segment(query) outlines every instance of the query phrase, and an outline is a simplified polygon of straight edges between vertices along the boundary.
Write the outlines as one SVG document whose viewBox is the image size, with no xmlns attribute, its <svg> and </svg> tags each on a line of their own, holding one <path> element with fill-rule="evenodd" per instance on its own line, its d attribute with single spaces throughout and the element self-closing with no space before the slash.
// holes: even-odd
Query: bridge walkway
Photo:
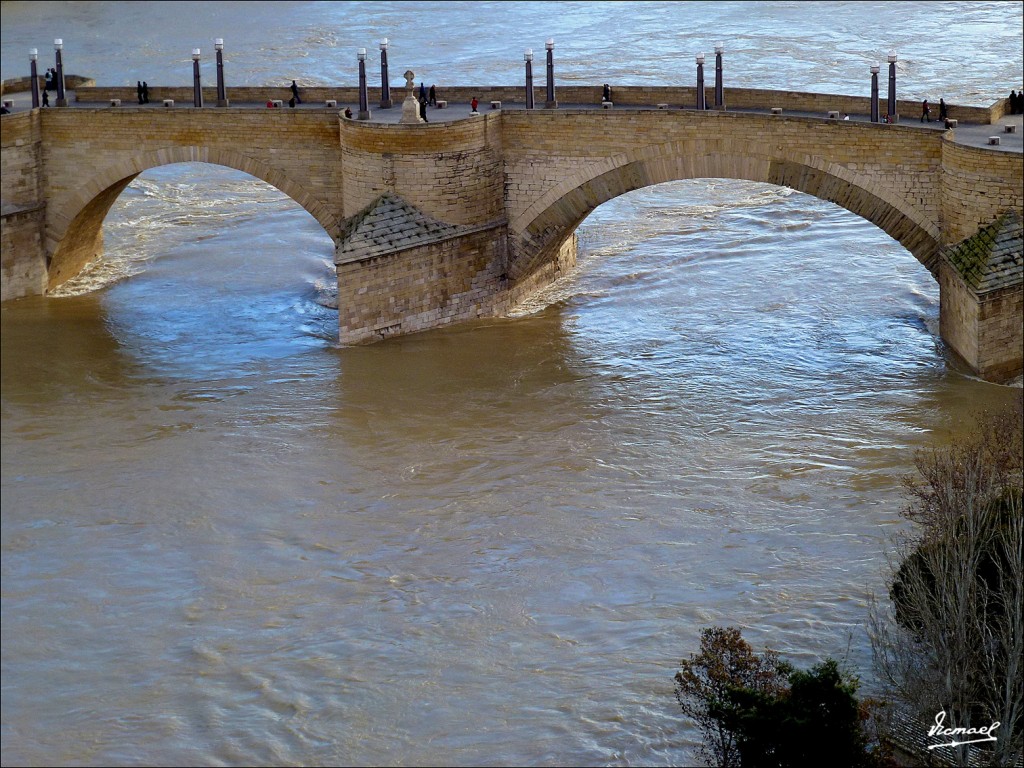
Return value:
<svg viewBox="0 0 1024 768">
<path fill-rule="evenodd" d="M 958 144 L 983 148 L 994 151 L 1024 154 L 1024 115 L 1006 115 L 995 124 L 959 122 L 954 132 L 954 141 Z M 435 123 L 445 123 L 472 118 L 470 104 L 448 102 L 447 109 L 427 108 L 427 121 Z M 396 99 L 395 106 L 390 109 L 376 109 L 372 103 L 370 123 L 398 124 L 402 115 L 401 102 Z M 901 119 L 900 126 L 929 131 L 944 131 L 944 124 L 937 120 L 921 123 L 917 115 Z M 31 104 L 31 95 L 28 91 L 4 94 L 4 99 L 13 101 L 13 112 L 27 111 Z M 73 90 L 67 90 L 68 109 L 108 109 L 108 105 L 102 102 L 77 102 Z M 559 110 L 588 110 L 598 112 L 604 111 L 600 104 L 575 104 L 559 103 Z M 154 102 L 149 104 L 122 103 L 122 109 L 164 109 L 162 103 Z M 265 103 L 232 102 L 228 109 L 267 109 Z M 828 117 L 820 113 L 786 111 L 783 116 L 824 119 Z M 643 107 L 632 106 L 612 106 L 611 111 L 658 110 L 657 104 Z M 296 110 L 324 110 L 323 102 L 305 102 L 296 106 Z M 769 114 L 770 110 L 744 109 L 728 109 L 735 113 Z M 501 108 L 505 110 L 524 110 L 525 104 L 504 102 Z M 870 123 L 867 115 L 850 114 L 849 122 Z M 482 114 L 490 111 L 490 103 L 481 101 L 479 110 Z M 999 136 L 1000 143 L 997 147 L 988 143 L 990 136 Z M 340 110 L 348 106 L 357 113 L 358 104 L 339 104 Z M 670 112 L 689 109 L 670 104 Z M 1003 128 L 1007 125 L 1015 125 L 1015 132 L 1007 133 Z M 190 103 L 177 106 L 191 108 Z M 937 114 L 937 105 L 932 111 Z"/>
</svg>

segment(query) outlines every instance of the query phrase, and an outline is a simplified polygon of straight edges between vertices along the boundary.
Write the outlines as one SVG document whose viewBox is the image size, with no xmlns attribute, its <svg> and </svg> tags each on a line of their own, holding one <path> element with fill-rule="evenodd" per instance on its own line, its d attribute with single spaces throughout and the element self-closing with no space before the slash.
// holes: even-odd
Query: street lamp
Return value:
<svg viewBox="0 0 1024 768">
<path fill-rule="evenodd" d="M 382 82 L 381 93 L 380 108 L 385 109 L 390 109 L 393 105 L 390 93 L 388 74 L 387 50 L 389 46 L 389 42 L 388 38 L 383 38 L 379 44 L 381 55 L 381 76 Z"/>
<path fill-rule="evenodd" d="M 533 53 L 532 49 L 526 49 L 524 52 L 526 87 L 526 109 L 534 109 L 533 79 L 532 68 Z"/>
<path fill-rule="evenodd" d="M 715 108 L 721 110 L 725 110 L 723 87 L 723 72 L 722 55 L 724 51 L 724 45 L 721 41 L 715 44 L 716 61 L 715 70 Z"/>
<path fill-rule="evenodd" d="M 553 57 L 554 42 L 552 38 L 548 38 L 545 44 L 546 50 L 546 99 L 545 108 L 552 109 L 558 107 L 555 95 Z"/>
<path fill-rule="evenodd" d="M 37 68 L 38 50 L 33 48 L 29 51 L 31 71 L 31 82 L 32 108 L 40 108 L 40 92 L 39 88 Z"/>
<path fill-rule="evenodd" d="M 898 122 L 896 99 L 896 68 L 897 56 L 895 52 L 891 50 L 888 55 L 889 71 L 888 91 L 887 112 L 888 118 L 890 122 Z"/>
<path fill-rule="evenodd" d="M 705 56 L 703 52 L 696 55 L 697 75 L 696 106 L 698 110 L 706 110 L 705 95 L 704 68 L 705 60 Z"/>
<path fill-rule="evenodd" d="M 360 120 L 370 120 L 370 115 L 368 104 L 366 73 L 365 63 L 366 57 L 366 49 L 362 48 L 358 50 L 357 56 L 359 65 L 359 111 L 357 117 Z"/>
<path fill-rule="evenodd" d="M 193 70 L 194 102 L 195 107 L 203 107 L 203 100 L 200 79 L 200 49 L 196 48 L 192 50 Z"/>
<path fill-rule="evenodd" d="M 871 97 L 870 106 L 871 114 L 870 121 L 874 123 L 879 122 L 879 86 L 878 77 L 880 69 L 879 64 L 874 64 L 870 67 L 871 77 Z"/>
<path fill-rule="evenodd" d="M 62 57 L 63 40 L 58 38 L 54 40 L 56 63 L 57 98 L 55 104 L 59 107 L 67 106 L 67 102 L 65 92 L 65 86 Z"/>
<path fill-rule="evenodd" d="M 217 107 L 228 107 L 229 103 L 227 98 L 224 77 L 223 54 L 224 42 L 222 38 L 216 38 L 214 41 L 216 53 L 217 81 Z"/>
</svg>

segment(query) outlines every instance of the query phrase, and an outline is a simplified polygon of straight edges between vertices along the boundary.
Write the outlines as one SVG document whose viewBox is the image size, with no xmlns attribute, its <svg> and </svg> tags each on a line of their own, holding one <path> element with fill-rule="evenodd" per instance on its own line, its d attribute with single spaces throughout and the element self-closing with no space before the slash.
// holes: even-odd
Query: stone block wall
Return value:
<svg viewBox="0 0 1024 768">
<path fill-rule="evenodd" d="M 342 172 L 345 180 L 344 211 L 346 217 L 353 215 L 383 192 L 393 192 L 427 214 L 448 224 L 479 225 L 502 219 L 504 212 L 504 186 L 500 115 L 492 114 L 453 123 L 389 125 L 346 120 L 340 121 L 340 147 Z"/>
<path fill-rule="evenodd" d="M 33 111 L 3 116 L 0 134 L 0 198 L 2 205 L 0 212 L 0 300 L 4 301 L 29 295 L 37 295 L 45 291 L 47 276 L 45 252 L 42 247 L 43 229 L 46 208 L 41 190 L 41 124 L 39 111 Z"/>
<path fill-rule="evenodd" d="M 359 344 L 444 326 L 457 322 L 496 315 L 505 302 L 503 264 L 504 231 L 500 228 L 486 228 L 447 240 L 408 249 L 387 255 L 338 265 L 339 339 L 343 344 Z"/>
<path fill-rule="evenodd" d="M 987 294 L 982 297 L 978 313 L 979 349 L 977 371 L 980 376 L 988 381 L 1005 382 L 1021 374 L 1024 362 L 1024 287 L 1018 285 Z"/>
<path fill-rule="evenodd" d="M 1024 156 L 1018 153 L 996 152 L 946 141 L 942 146 L 942 170 L 941 218 L 943 241 L 948 244 L 954 244 L 974 234 L 979 227 L 989 223 L 1002 213 L 1011 208 L 1024 215 Z"/>
</svg>

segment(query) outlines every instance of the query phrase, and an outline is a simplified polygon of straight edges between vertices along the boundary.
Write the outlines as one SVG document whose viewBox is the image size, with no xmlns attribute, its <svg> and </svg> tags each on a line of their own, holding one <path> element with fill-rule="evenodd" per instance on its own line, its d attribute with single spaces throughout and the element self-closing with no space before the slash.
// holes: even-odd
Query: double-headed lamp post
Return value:
<svg viewBox="0 0 1024 768">
<path fill-rule="evenodd" d="M 383 38 L 379 44 L 381 55 L 381 92 L 380 109 L 390 109 L 393 105 L 391 97 L 389 84 L 388 71 L 387 51 L 389 46 L 389 42 L 388 38 Z"/>
<path fill-rule="evenodd" d="M 897 56 L 895 51 L 890 51 L 888 55 L 889 71 L 888 89 L 887 112 L 889 121 L 893 122 L 897 122 L 896 87 L 896 68 Z"/>
<path fill-rule="evenodd" d="M 724 43 L 718 42 L 715 46 L 716 59 L 715 70 L 715 108 L 721 111 L 725 109 L 724 101 L 723 82 L 723 61 Z"/>
<path fill-rule="evenodd" d="M 706 110 L 705 95 L 704 66 L 705 62 L 705 56 L 703 52 L 696 55 L 697 74 L 696 97 L 696 108 L 699 110 Z"/>
<path fill-rule="evenodd" d="M 359 111 L 357 117 L 360 120 L 369 120 L 371 114 L 368 105 L 366 74 L 366 49 L 362 48 L 358 50 L 357 55 L 359 70 Z"/>
<path fill-rule="evenodd" d="M 871 77 L 870 114 L 871 114 L 870 121 L 874 123 L 879 122 L 879 86 L 878 77 L 880 69 L 879 64 L 874 64 L 870 67 Z"/>
<path fill-rule="evenodd" d="M 548 38 L 545 44 L 546 50 L 546 97 L 545 108 L 550 109 L 557 108 L 557 101 L 555 95 L 553 55 L 554 43 L 553 38 Z"/>
<path fill-rule="evenodd" d="M 217 107 L 227 107 L 229 104 L 226 94 L 224 75 L 223 55 L 224 41 L 220 38 L 216 38 L 214 42 L 216 53 L 217 83 Z"/>
<path fill-rule="evenodd" d="M 56 78 L 57 96 L 55 105 L 59 107 L 67 106 L 62 57 L 63 39 L 54 39 L 56 67 Z"/>
<path fill-rule="evenodd" d="M 38 50 L 34 48 L 29 51 L 31 74 L 31 84 L 32 108 L 40 108 L 40 94 L 37 68 Z"/>
<path fill-rule="evenodd" d="M 525 70 L 526 86 L 526 109 L 534 109 L 534 103 L 533 80 L 532 68 L 533 52 L 531 48 L 524 51 Z"/>
<path fill-rule="evenodd" d="M 199 48 L 195 48 L 192 52 L 193 68 L 194 104 L 195 107 L 201 108 L 203 105 L 203 100 L 200 79 L 200 58 L 201 52 Z"/>
</svg>

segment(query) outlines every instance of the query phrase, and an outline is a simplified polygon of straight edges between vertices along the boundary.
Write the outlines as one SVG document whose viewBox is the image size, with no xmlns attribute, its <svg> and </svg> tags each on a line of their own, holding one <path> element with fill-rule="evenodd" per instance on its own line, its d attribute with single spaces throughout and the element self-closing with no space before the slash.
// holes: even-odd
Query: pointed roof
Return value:
<svg viewBox="0 0 1024 768">
<path fill-rule="evenodd" d="M 446 239 L 459 233 L 464 228 L 444 223 L 425 214 L 393 193 L 388 192 L 381 195 L 347 223 L 334 263 L 340 264 L 363 260 Z"/>
<path fill-rule="evenodd" d="M 979 295 L 1021 283 L 1024 278 L 1024 227 L 1021 216 L 1014 210 L 1002 215 L 990 224 L 982 228 L 974 235 L 947 249 L 944 254 L 946 259 L 957 271 L 965 282 Z"/>
</svg>

